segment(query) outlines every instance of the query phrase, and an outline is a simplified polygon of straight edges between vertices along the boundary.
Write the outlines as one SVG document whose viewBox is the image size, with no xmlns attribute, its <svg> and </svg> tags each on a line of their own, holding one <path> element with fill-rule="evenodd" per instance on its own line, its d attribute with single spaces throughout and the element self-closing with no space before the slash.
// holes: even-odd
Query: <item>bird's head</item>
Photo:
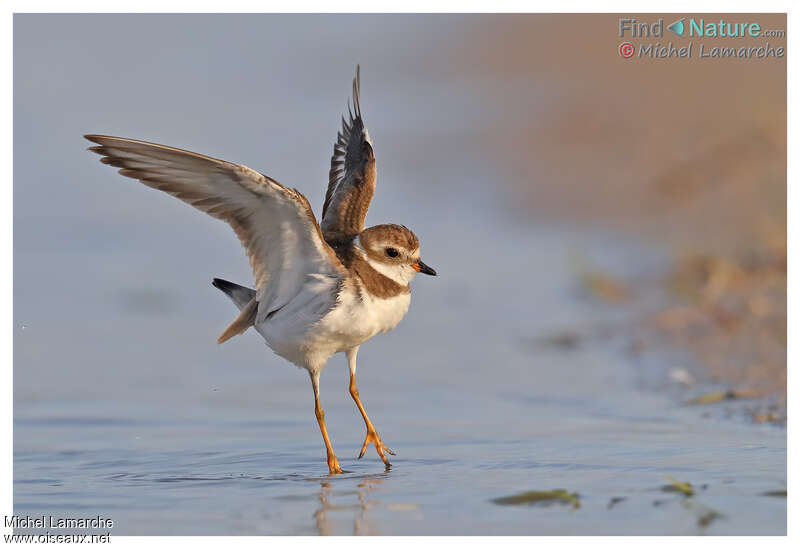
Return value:
<svg viewBox="0 0 800 549">
<path fill-rule="evenodd" d="M 413 232 L 403 225 L 386 224 L 367 228 L 359 234 L 358 242 L 371 266 L 385 276 L 403 285 L 407 285 L 417 273 L 435 276 L 436 271 L 424 263 L 420 258 L 419 240 Z"/>
</svg>

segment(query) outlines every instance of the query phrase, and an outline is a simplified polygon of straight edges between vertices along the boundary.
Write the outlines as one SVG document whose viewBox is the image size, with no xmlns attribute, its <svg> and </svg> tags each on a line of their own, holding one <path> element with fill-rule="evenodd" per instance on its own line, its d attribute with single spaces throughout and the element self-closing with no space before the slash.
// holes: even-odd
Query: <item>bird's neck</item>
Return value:
<svg viewBox="0 0 800 549">
<path fill-rule="evenodd" d="M 410 292 L 410 287 L 408 283 L 403 283 L 384 273 L 376 267 L 358 243 L 357 238 L 352 238 L 347 241 L 332 243 L 333 248 L 337 256 L 348 271 L 351 277 L 355 279 L 363 289 L 373 296 L 384 299 L 390 298 Z"/>
</svg>

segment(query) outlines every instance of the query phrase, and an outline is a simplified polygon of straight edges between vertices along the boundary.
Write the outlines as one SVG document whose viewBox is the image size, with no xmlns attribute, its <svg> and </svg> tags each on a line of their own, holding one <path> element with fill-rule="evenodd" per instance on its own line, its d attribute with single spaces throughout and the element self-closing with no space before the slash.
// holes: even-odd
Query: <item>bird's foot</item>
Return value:
<svg viewBox="0 0 800 549">
<path fill-rule="evenodd" d="M 327 457 L 327 461 L 329 468 L 329 474 L 333 475 L 334 474 L 340 474 L 344 472 L 339 465 L 336 455 L 330 452 Z"/>
<path fill-rule="evenodd" d="M 358 457 L 360 460 L 365 453 L 367 448 L 370 443 L 374 443 L 378 454 L 384 464 L 388 467 L 391 465 L 385 454 L 395 455 L 395 453 L 385 446 L 374 428 L 368 426 L 366 437 Z"/>
</svg>

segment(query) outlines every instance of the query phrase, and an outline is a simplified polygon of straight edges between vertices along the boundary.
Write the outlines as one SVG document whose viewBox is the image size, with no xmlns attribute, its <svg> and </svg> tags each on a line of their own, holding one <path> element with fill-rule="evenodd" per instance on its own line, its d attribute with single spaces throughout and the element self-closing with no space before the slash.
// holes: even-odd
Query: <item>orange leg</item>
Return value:
<svg viewBox="0 0 800 549">
<path fill-rule="evenodd" d="M 378 435 L 365 410 L 360 400 L 358 390 L 356 386 L 355 377 L 354 373 L 351 373 L 349 391 L 357 406 L 365 422 L 367 430 L 367 434 L 359 455 L 359 459 L 364 455 L 369 444 L 374 442 L 378 455 L 387 467 L 391 465 L 384 453 L 395 455 L 391 450 L 386 447 Z"/>
<path fill-rule="evenodd" d="M 324 418 L 325 414 L 321 407 L 319 396 L 319 375 L 311 374 L 315 397 L 315 413 L 324 441 L 327 453 L 327 461 L 330 474 L 337 474 L 343 472 L 339 464 L 331 444 L 328 434 Z"/>
</svg>

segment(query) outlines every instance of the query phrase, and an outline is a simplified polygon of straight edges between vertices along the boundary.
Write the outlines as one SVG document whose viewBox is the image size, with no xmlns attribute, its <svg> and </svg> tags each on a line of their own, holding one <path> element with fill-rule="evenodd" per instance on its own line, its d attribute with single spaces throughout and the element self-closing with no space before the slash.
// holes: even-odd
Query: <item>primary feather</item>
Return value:
<svg viewBox="0 0 800 549">
<path fill-rule="evenodd" d="M 338 133 L 331 161 L 328 187 L 322 213 L 321 226 L 325 239 L 329 242 L 334 242 L 358 235 L 364 228 L 364 220 L 374 192 L 376 183 L 376 164 L 372 143 L 362 118 L 360 106 L 360 67 L 357 67 L 352 94 L 353 109 L 348 105 L 348 119 L 342 118 L 342 128 Z"/>
<path fill-rule="evenodd" d="M 146 185 L 165 192 L 231 225 L 246 250 L 256 281 L 257 314 L 254 323 L 262 322 L 271 312 L 284 306 L 297 296 L 310 274 L 340 279 L 344 276 L 343 267 L 330 247 L 325 241 L 307 199 L 298 191 L 285 187 L 270 177 L 243 166 L 180 149 L 143 141 L 102 135 L 86 135 L 87 139 L 100 145 L 89 149 L 104 157 L 100 161 L 120 168 L 120 174 L 139 180 Z"/>
</svg>

